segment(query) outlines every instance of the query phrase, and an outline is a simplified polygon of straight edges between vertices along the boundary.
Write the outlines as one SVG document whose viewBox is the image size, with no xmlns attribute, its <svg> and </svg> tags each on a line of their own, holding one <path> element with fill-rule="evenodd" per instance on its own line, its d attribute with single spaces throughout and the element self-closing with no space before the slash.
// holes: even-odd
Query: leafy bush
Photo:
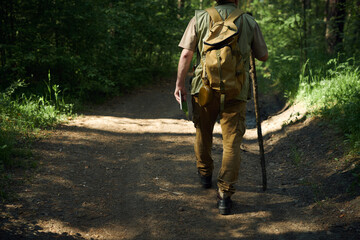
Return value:
<svg viewBox="0 0 360 240">
<path fill-rule="evenodd" d="M 297 99 L 304 101 L 308 104 L 309 109 L 315 114 L 326 117 L 343 130 L 354 149 L 360 150 L 360 86 L 359 82 L 360 76 L 360 69 L 357 62 L 353 58 L 341 63 L 338 57 L 333 59 L 329 60 L 326 66 L 327 70 L 324 75 L 317 75 L 312 73 L 312 68 L 305 71 L 306 65 L 305 66 L 303 72 L 300 76 L 300 85 Z"/>
<path fill-rule="evenodd" d="M 11 179 L 10 170 L 17 167 L 31 167 L 35 165 L 34 163 L 26 163 L 15 159 L 20 158 L 30 158 L 31 152 L 26 149 L 30 139 L 34 137 L 39 128 L 44 128 L 53 126 L 63 120 L 72 113 L 72 105 L 66 104 L 60 94 L 59 86 L 55 85 L 50 86 L 48 82 L 49 91 L 46 97 L 31 95 L 28 98 L 24 93 L 17 97 L 15 93 L 18 88 L 25 87 L 24 81 L 16 81 L 8 88 L 4 92 L 0 93 L 0 199 L 7 197 L 7 189 L 12 180 Z"/>
</svg>

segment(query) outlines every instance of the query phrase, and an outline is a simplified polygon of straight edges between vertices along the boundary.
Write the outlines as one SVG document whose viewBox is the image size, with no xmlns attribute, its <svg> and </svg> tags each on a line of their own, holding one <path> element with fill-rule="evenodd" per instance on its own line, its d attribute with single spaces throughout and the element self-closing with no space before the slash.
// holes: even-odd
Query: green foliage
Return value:
<svg viewBox="0 0 360 240">
<path fill-rule="evenodd" d="M 351 55 L 355 53 L 359 54 L 360 48 L 360 31 L 359 33 L 360 25 L 360 4 L 358 0 L 348 0 L 347 3 L 347 7 L 348 17 L 346 22 L 345 23 L 345 29 L 344 34 L 345 32 L 344 41 L 344 50 L 347 55 Z"/>
<path fill-rule="evenodd" d="M 152 1 L 148 0 L 124 1 L 67 0 L 49 1 L 30 0 L 28 1 L 9 1 L 1 5 L 0 9 L 3 13 L 0 18 L 1 22 L 0 47 L 0 90 L 10 86 L 13 79 L 25 79 L 29 86 L 29 91 L 42 95 L 41 88 L 43 82 L 48 80 L 47 74 L 50 68 L 52 76 L 52 84 L 56 86 L 61 85 L 71 99 L 77 98 L 91 100 L 125 92 L 137 85 L 151 81 L 155 77 L 170 69 L 174 69 L 176 64 L 174 56 L 178 51 L 177 44 L 187 22 L 178 17 L 189 9 L 179 10 L 176 1 Z"/>
<path fill-rule="evenodd" d="M 325 18 L 326 6 L 325 1 L 311 1 L 311 5 L 306 8 L 302 5 L 302 1 L 286 0 L 282 1 L 262 0 L 255 0 L 243 2 L 242 7 L 245 11 L 252 12 L 262 31 L 268 47 L 269 53 L 269 60 L 263 65 L 262 70 L 259 66 L 259 71 L 263 71 L 268 81 L 271 81 L 276 88 L 285 93 L 285 96 L 291 99 L 296 97 L 299 86 L 299 76 L 308 59 L 311 59 L 311 68 L 315 75 L 327 69 L 322 68 L 332 56 L 326 52 L 326 25 Z M 352 56 L 360 51 L 356 48 L 360 42 L 360 36 L 358 31 L 360 24 L 360 7 L 357 0 L 349 0 L 347 3 L 347 10 L 348 14 L 344 31 L 340 33 L 344 40 L 338 49 L 344 49 L 345 56 Z"/>
<path fill-rule="evenodd" d="M 360 74 L 360 70 L 356 61 L 353 58 L 341 63 L 337 57 L 328 61 L 326 68 L 325 74 L 314 74 L 311 68 L 307 68 L 308 64 L 304 65 L 303 73 L 300 76 L 300 89 L 297 96 L 297 100 L 305 101 L 314 114 L 326 117 L 343 130 L 354 149 L 360 150 L 360 113 L 360 86 L 359 82 Z"/>
<path fill-rule="evenodd" d="M 326 39 L 326 23 L 325 18 L 326 8 L 325 1 L 311 1 L 311 5 L 305 7 L 302 1 L 286 0 L 282 1 L 260 0 L 242 2 L 242 6 L 244 10 L 252 12 L 262 31 L 269 50 L 269 60 L 257 69 L 266 80 L 272 83 L 272 87 L 281 92 L 290 100 L 305 101 L 313 113 L 331 120 L 335 125 L 341 128 L 354 149 L 360 149 L 360 101 L 359 68 L 357 67 L 358 61 L 350 57 L 359 55 L 360 36 L 358 31 L 360 24 L 360 8 L 359 1 L 349 0 L 346 3 L 345 27 L 342 32 L 338 33 L 344 40 L 336 47 L 338 56 L 337 58 L 327 52 Z"/>
<path fill-rule="evenodd" d="M 48 88 L 48 93 L 46 97 L 38 96 L 33 94 L 28 97 L 24 94 L 16 96 L 16 93 L 19 88 L 26 86 L 24 81 L 16 81 L 3 92 L 0 92 L 0 188 L 0 199 L 8 197 L 7 189 L 12 182 L 10 173 L 13 168 L 31 168 L 36 166 L 36 163 L 31 160 L 32 154 L 29 149 L 29 142 L 35 135 L 39 128 L 44 128 L 53 126 L 61 121 L 64 121 L 66 117 L 72 113 L 72 105 L 66 104 L 60 94 L 59 86 L 55 85 L 50 85 L 50 79 L 49 77 Z"/>
<path fill-rule="evenodd" d="M 292 95 L 297 89 L 297 75 L 299 74 L 299 70 L 301 57 L 300 41 L 301 27 L 301 20 L 299 3 L 291 4 L 291 1 L 280 1 L 275 4 L 270 1 L 253 1 L 253 3 L 243 10 L 252 12 L 261 29 L 268 47 L 269 55 L 269 59 L 264 65 L 265 71 L 259 67 L 259 71 L 263 71 L 268 79 L 265 80 L 272 81 L 274 86 L 276 86 L 280 91 L 291 93 L 287 95 Z"/>
</svg>

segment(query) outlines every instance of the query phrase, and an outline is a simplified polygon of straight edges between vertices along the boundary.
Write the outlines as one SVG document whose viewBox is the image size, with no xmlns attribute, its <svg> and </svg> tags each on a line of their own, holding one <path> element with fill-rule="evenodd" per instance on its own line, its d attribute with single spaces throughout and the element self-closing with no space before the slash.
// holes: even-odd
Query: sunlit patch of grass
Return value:
<svg viewBox="0 0 360 240">
<path fill-rule="evenodd" d="M 8 190 L 12 180 L 10 172 L 16 168 L 28 169 L 36 167 L 36 163 L 33 159 L 30 149 L 31 140 L 36 136 L 40 129 L 51 127 L 67 119 L 68 116 L 72 114 L 72 105 L 66 104 L 60 96 L 60 90 L 58 85 L 51 86 L 49 73 L 48 92 L 47 96 L 37 96 L 35 95 L 27 96 L 23 94 L 18 96 L 14 94 L 17 89 L 26 86 L 24 81 L 17 81 L 4 91 L 0 93 L 0 201 L 8 197 Z"/>
<path fill-rule="evenodd" d="M 314 75 L 311 69 L 309 69 L 307 64 L 304 65 L 302 73 L 300 76 L 300 86 L 297 97 L 297 100 L 306 102 L 311 113 L 315 115 L 322 116 L 328 119 L 336 126 L 340 127 L 343 131 L 347 140 L 354 151 L 360 151 L 360 86 L 359 82 L 360 76 L 360 70 L 357 63 L 354 59 L 350 59 L 345 62 L 340 63 L 338 58 L 329 60 L 326 67 L 329 68 L 324 75 Z"/>
</svg>

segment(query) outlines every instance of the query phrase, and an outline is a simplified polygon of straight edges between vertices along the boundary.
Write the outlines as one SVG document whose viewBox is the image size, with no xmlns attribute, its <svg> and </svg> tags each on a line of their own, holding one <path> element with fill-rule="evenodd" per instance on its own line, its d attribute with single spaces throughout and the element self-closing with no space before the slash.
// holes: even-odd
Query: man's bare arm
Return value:
<svg viewBox="0 0 360 240">
<path fill-rule="evenodd" d="M 183 97 L 182 96 L 183 100 L 187 92 L 185 86 L 185 81 L 191 62 L 193 57 L 194 51 L 187 49 L 183 49 L 179 60 L 178 67 L 177 77 L 176 86 L 174 93 L 174 95 L 176 99 L 179 103 L 181 102 L 181 98 L 179 95 L 179 90 L 180 90 Z"/>
</svg>

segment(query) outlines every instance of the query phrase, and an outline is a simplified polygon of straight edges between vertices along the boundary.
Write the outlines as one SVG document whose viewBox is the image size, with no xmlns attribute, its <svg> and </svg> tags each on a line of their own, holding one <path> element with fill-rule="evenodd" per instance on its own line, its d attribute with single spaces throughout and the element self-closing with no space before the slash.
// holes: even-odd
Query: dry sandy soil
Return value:
<svg viewBox="0 0 360 240">
<path fill-rule="evenodd" d="M 194 129 L 192 122 L 185 119 L 173 97 L 174 80 L 165 80 L 139 90 L 135 93 L 121 97 L 101 106 L 95 107 L 69 123 L 60 126 L 47 137 L 33 144 L 33 151 L 40 165 L 29 181 L 16 189 L 18 200 L 0 204 L 0 239 L 298 239 L 360 239 L 360 199 L 359 188 L 349 191 L 348 187 L 353 180 L 351 169 L 359 159 L 343 156 L 343 139 L 330 127 L 316 119 L 303 117 L 304 109 L 298 105 L 286 107 L 274 96 L 263 96 L 261 101 L 268 179 L 268 190 L 263 193 L 255 125 L 252 106 L 249 102 L 247 123 L 248 127 L 242 147 L 242 167 L 237 185 L 237 192 L 233 197 L 235 204 L 231 216 L 222 216 L 217 213 L 215 188 L 201 189 L 196 171 L 193 149 Z M 222 151 L 220 126 L 215 126 L 213 153 L 215 161 L 215 174 L 219 169 Z M 215 176 L 213 182 L 216 187 Z"/>
</svg>

